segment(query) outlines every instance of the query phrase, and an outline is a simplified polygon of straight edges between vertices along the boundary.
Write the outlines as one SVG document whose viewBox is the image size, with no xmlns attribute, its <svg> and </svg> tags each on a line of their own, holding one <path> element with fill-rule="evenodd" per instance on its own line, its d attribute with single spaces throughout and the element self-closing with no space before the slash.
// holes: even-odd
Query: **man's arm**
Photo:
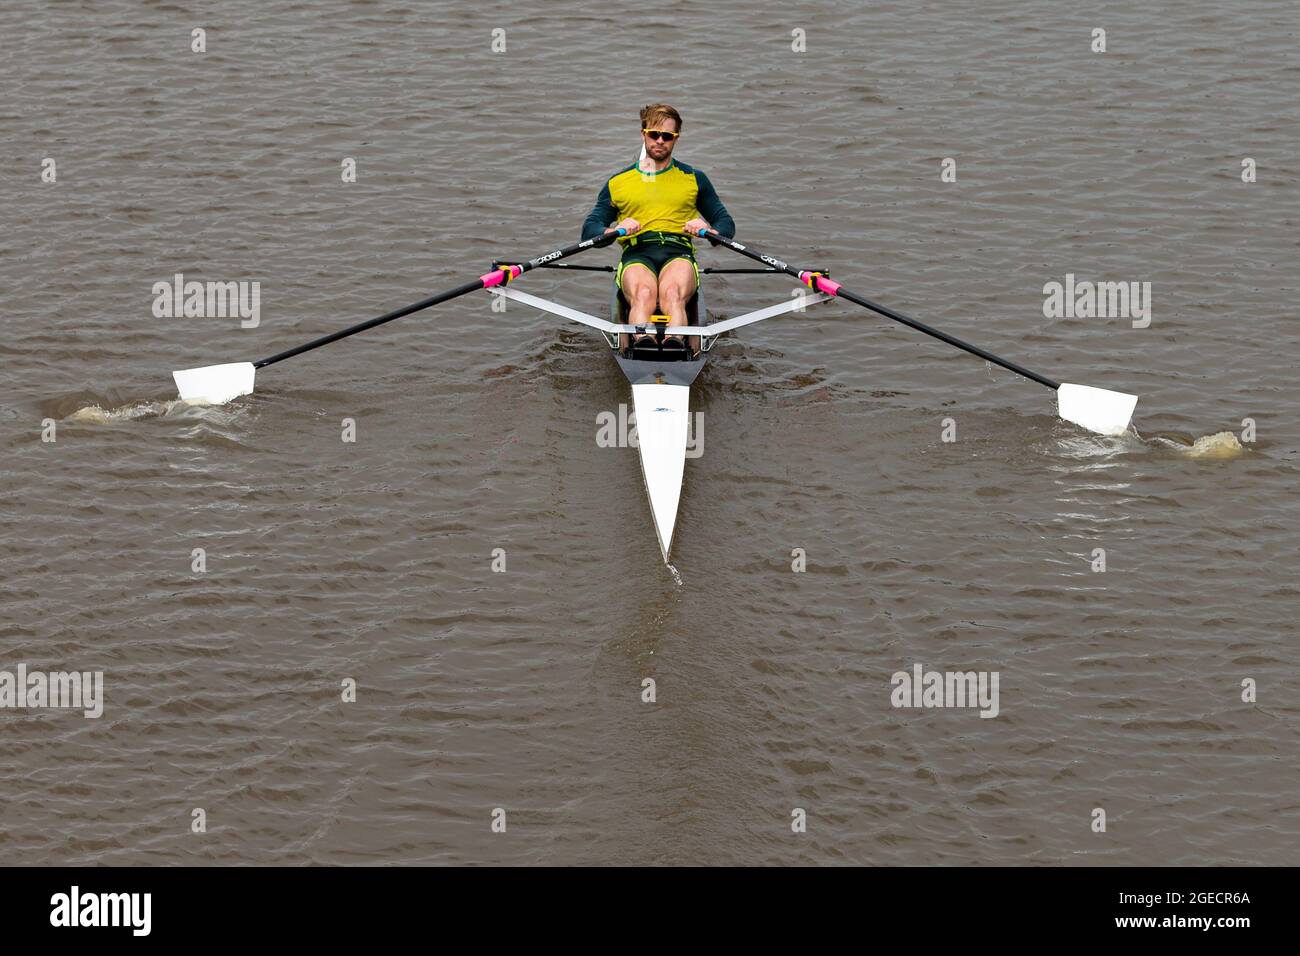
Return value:
<svg viewBox="0 0 1300 956">
<path fill-rule="evenodd" d="M 711 182 L 706 175 L 696 170 L 698 188 L 696 206 L 699 213 L 718 233 L 728 238 L 735 238 L 735 223 L 718 196 Z"/>
<path fill-rule="evenodd" d="M 580 239 L 584 240 L 597 237 L 603 234 L 607 228 L 617 217 L 617 211 L 612 202 L 607 181 L 599 193 L 595 204 L 585 220 Z"/>
</svg>

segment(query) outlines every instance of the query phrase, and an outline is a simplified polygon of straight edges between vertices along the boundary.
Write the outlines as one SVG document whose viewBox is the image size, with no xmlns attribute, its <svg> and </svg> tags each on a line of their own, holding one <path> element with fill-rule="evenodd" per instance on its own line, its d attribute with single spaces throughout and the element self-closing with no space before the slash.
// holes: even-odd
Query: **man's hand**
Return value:
<svg viewBox="0 0 1300 956">
<path fill-rule="evenodd" d="M 633 218 L 629 217 L 606 229 L 604 233 L 608 234 L 615 231 L 620 228 L 625 230 L 625 235 L 632 235 L 641 228 L 641 224 Z"/>
<path fill-rule="evenodd" d="M 710 229 L 710 224 L 701 218 L 695 218 L 685 223 L 683 228 L 685 232 L 693 236 L 698 236 L 701 229 Z"/>
</svg>

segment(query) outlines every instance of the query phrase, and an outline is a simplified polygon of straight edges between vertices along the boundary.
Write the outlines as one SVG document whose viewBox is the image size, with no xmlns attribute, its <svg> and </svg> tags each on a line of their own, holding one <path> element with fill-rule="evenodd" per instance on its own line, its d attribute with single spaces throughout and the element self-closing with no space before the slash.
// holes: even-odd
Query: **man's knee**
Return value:
<svg viewBox="0 0 1300 956">
<path fill-rule="evenodd" d="M 684 304 L 686 298 L 685 291 L 680 285 L 672 284 L 660 288 L 659 293 L 659 299 L 665 308 L 673 306 L 680 306 Z"/>
<path fill-rule="evenodd" d="M 653 304 L 656 294 L 656 290 L 652 283 L 638 283 L 631 290 L 628 296 L 633 303 L 640 304 Z"/>
</svg>

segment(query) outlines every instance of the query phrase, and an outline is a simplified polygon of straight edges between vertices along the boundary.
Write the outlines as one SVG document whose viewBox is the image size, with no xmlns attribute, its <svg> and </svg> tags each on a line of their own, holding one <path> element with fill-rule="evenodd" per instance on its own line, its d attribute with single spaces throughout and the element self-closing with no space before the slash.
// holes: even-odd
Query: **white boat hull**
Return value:
<svg viewBox="0 0 1300 956">
<path fill-rule="evenodd" d="M 664 561 L 668 561 L 676 522 L 683 479 L 689 428 L 689 386 L 662 384 L 634 384 L 632 388 L 635 419 L 641 465 L 654 524 Z"/>
</svg>

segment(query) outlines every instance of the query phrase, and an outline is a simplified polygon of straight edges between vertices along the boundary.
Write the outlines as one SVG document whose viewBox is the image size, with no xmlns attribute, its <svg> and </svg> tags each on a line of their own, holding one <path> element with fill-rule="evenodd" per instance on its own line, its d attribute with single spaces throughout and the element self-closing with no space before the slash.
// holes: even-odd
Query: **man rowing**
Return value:
<svg viewBox="0 0 1300 956">
<path fill-rule="evenodd" d="M 735 224 L 704 172 L 672 159 L 675 143 L 681 134 L 682 120 L 677 110 L 667 104 L 652 104 L 640 110 L 644 157 L 608 178 L 583 226 L 582 240 L 624 229 L 628 235 L 618 240 L 623 249 L 615 280 L 630 305 L 629 324 L 645 325 L 656 311 L 669 317 L 668 327 L 687 325 L 686 306 L 697 287 L 699 275 L 691 236 L 708 227 L 729 238 L 734 237 Z M 626 349 L 628 336 L 621 336 L 620 345 Z"/>
</svg>

